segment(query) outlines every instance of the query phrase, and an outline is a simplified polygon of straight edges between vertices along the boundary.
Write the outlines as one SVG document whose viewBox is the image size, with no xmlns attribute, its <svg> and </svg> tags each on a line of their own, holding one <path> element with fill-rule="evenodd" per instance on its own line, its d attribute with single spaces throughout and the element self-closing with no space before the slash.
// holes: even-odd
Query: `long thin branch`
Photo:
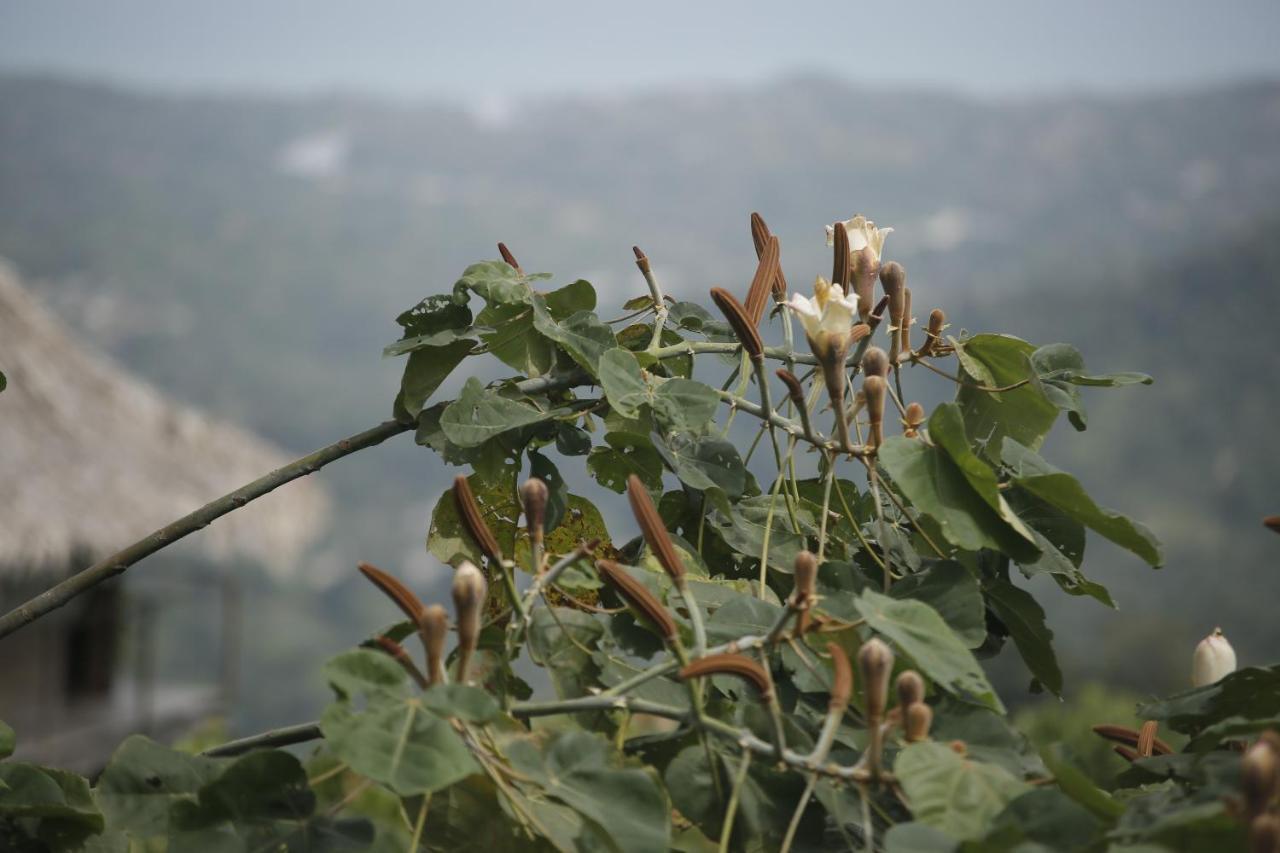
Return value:
<svg viewBox="0 0 1280 853">
<path fill-rule="evenodd" d="M 0 618 L 0 638 L 7 636 L 93 587 L 119 574 L 146 557 L 209 525 L 214 521 L 289 482 L 315 472 L 330 463 L 363 449 L 377 445 L 391 437 L 413 429 L 413 425 L 394 421 L 387 421 L 373 428 L 343 439 L 275 470 L 207 504 L 83 570 L 33 598 Z"/>
<path fill-rule="evenodd" d="M 255 749 L 280 747 L 317 740 L 323 737 L 321 733 L 318 721 L 279 728 L 231 741 L 205 750 L 202 755 L 210 757 L 231 757 L 240 755 Z"/>
</svg>

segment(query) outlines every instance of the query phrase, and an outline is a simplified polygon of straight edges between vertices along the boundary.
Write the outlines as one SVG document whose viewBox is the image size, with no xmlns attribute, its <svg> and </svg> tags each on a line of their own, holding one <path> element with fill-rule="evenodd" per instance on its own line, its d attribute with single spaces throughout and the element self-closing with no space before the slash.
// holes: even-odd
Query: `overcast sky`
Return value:
<svg viewBox="0 0 1280 853">
<path fill-rule="evenodd" d="M 1175 0 L 1005 0 L 998 2 L 874 2 L 862 0 L 817 3 L 684 0 L 468 2 L 293 0 L 0 0 L 0 69 L 60 72 L 156 88 L 294 91 L 355 90 L 399 96 L 441 96 L 469 100 L 533 93 L 604 92 L 696 83 L 749 82 L 798 71 L 827 71 L 855 81 L 924 84 L 982 93 L 1019 94 L 1082 89 L 1107 92 L 1178 88 L 1246 77 L 1280 77 L 1280 0 L 1198 3 Z"/>
</svg>

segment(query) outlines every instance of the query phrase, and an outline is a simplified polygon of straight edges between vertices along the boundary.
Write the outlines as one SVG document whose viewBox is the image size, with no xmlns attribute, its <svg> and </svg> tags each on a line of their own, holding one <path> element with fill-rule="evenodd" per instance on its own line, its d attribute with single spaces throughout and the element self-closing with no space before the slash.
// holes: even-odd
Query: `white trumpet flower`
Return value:
<svg viewBox="0 0 1280 853">
<path fill-rule="evenodd" d="M 888 234 L 894 232 L 892 227 L 880 228 L 876 227 L 874 222 L 860 214 L 842 223 L 848 234 L 850 253 L 854 255 L 869 247 L 874 255 L 876 262 L 880 261 L 884 242 Z M 826 229 L 826 245 L 831 248 L 834 244 L 834 226 L 828 225 Z"/>
<path fill-rule="evenodd" d="M 814 284 L 814 298 L 809 298 L 794 292 L 786 304 L 799 319 L 815 355 L 821 360 L 834 348 L 842 348 L 846 345 L 853 326 L 853 318 L 858 306 L 856 298 L 848 297 L 819 275 Z"/>
<path fill-rule="evenodd" d="M 1235 671 L 1237 664 L 1236 654 L 1220 628 L 1215 628 L 1213 632 L 1202 640 L 1196 647 L 1193 658 L 1192 669 L 1192 682 L 1194 687 L 1203 687 L 1217 682 L 1227 675 Z"/>
</svg>

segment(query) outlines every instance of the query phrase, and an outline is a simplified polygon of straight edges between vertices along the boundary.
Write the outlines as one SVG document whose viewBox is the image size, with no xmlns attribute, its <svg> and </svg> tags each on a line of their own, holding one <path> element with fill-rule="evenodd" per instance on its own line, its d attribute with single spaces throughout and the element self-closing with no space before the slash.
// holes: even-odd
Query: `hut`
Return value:
<svg viewBox="0 0 1280 853">
<path fill-rule="evenodd" d="M 288 456 L 258 437 L 171 400 L 83 342 L 22 287 L 15 273 L 0 261 L 0 368 L 9 382 L 0 395 L 0 611 L 6 611 L 100 557 L 110 554 L 183 514 L 288 461 Z M 181 545 L 194 562 L 215 568 L 197 576 L 174 569 L 172 578 L 195 588 L 199 608 L 221 607 L 217 640 L 222 650 L 221 666 L 176 682 L 157 681 L 151 673 L 152 616 L 169 602 L 123 575 L 0 641 L 0 718 L 18 731 L 19 756 L 91 773 L 127 733 L 142 731 L 158 738 L 173 737 L 192 722 L 220 712 L 233 688 L 238 635 L 235 578 L 216 568 L 233 560 L 253 560 L 278 573 L 290 571 L 325 524 L 330 502 L 319 484 L 304 478 L 215 523 Z M 152 563 L 130 574 L 157 569 Z"/>
</svg>

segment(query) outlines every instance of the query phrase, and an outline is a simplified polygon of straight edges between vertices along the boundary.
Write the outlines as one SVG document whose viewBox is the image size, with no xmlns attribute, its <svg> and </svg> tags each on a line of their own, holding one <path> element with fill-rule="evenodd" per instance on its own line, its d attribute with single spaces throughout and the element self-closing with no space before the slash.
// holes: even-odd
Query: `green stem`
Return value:
<svg viewBox="0 0 1280 853">
<path fill-rule="evenodd" d="M 778 853 L 789 853 L 800 822 L 817 782 L 818 774 L 810 774 L 808 781 L 791 819 Z"/>
<path fill-rule="evenodd" d="M 734 781 L 728 806 L 723 819 L 718 848 L 719 853 L 728 853 L 732 830 L 741 791 L 744 785 L 752 758 L 752 752 L 744 750 Z M 716 768 L 712 767 L 712 772 L 716 773 Z"/>
<path fill-rule="evenodd" d="M 274 748 L 312 741 L 323 738 L 318 721 L 278 728 L 224 743 L 206 750 L 200 754 L 210 757 L 231 757 L 240 755 L 255 749 L 264 748 Z"/>
</svg>

